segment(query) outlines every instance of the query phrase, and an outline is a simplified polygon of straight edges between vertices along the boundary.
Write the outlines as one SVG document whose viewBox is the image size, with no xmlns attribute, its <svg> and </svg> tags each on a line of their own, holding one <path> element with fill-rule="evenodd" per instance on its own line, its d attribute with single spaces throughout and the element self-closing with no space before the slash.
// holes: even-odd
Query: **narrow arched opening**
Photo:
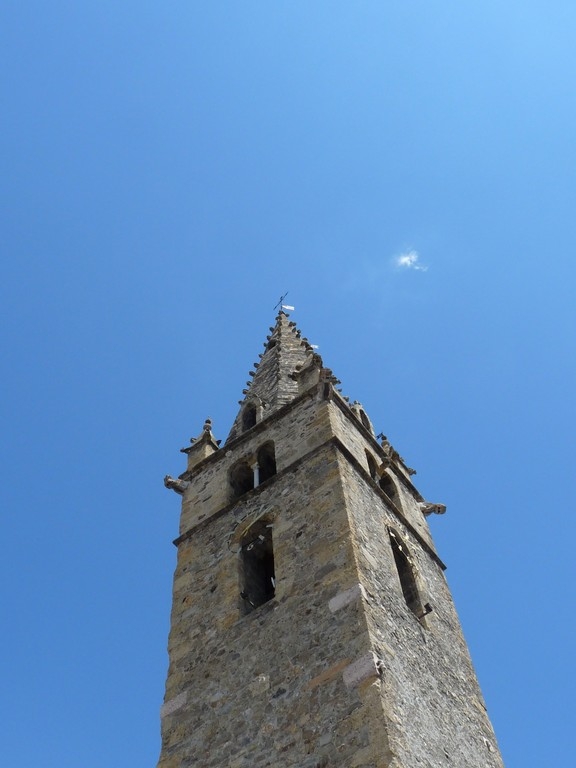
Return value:
<svg viewBox="0 0 576 768">
<path fill-rule="evenodd" d="M 272 535 L 272 524 L 266 520 L 259 520 L 251 526 L 242 537 L 240 550 L 241 560 L 240 566 L 241 574 L 241 596 L 244 613 L 249 613 L 270 600 L 275 596 L 275 578 L 274 557 Z"/>
<path fill-rule="evenodd" d="M 232 495 L 232 500 L 238 498 L 254 488 L 254 471 L 245 460 L 234 465 L 230 471 L 229 478 Z"/>
<path fill-rule="evenodd" d="M 372 427 L 370 422 L 364 410 L 360 408 L 359 411 L 359 415 L 361 422 L 366 429 L 368 429 L 368 431 L 372 432 Z"/>
<path fill-rule="evenodd" d="M 255 405 L 248 405 L 244 410 L 242 418 L 242 430 L 246 431 L 257 424 L 257 410 Z"/>
<path fill-rule="evenodd" d="M 386 495 L 394 504 L 398 505 L 399 501 L 397 488 L 394 481 L 388 473 L 384 472 L 380 478 L 379 481 L 380 488 L 383 490 Z"/>
<path fill-rule="evenodd" d="M 409 552 L 405 544 L 396 532 L 389 530 L 389 535 L 395 563 L 403 596 L 406 604 L 410 609 L 419 619 L 422 618 L 423 610 L 413 567 Z"/>
<path fill-rule="evenodd" d="M 276 474 L 276 464 L 274 443 L 270 441 L 261 446 L 257 454 L 257 460 L 259 468 L 259 480 L 261 484 Z"/>
<path fill-rule="evenodd" d="M 365 451 L 369 474 L 374 481 L 378 482 L 379 478 L 378 471 L 378 466 L 376 461 L 372 455 L 367 450 Z"/>
</svg>

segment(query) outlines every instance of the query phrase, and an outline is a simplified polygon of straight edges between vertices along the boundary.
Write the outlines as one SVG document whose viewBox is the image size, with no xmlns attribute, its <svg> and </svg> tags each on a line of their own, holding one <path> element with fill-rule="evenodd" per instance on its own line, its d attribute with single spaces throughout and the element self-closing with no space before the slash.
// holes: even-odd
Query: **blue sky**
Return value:
<svg viewBox="0 0 576 768">
<path fill-rule="evenodd" d="M 507 768 L 569 764 L 573 727 L 574 503 L 570 479 L 574 455 L 575 321 L 575 5 L 568 2 L 324 2 L 97 2 L 7 0 L 0 11 L 1 245 L 2 465 L 2 687 L 0 709 L 5 729 L 4 762 L 15 768 L 44 765 L 122 768 L 155 765 L 159 749 L 159 714 L 167 665 L 166 649 L 179 503 L 162 485 L 163 474 L 184 471 L 181 449 L 211 416 L 217 437 L 226 437 L 252 363 L 260 352 L 279 297 L 288 290 L 295 320 L 342 382 L 344 393 L 359 401 L 417 473 L 415 480 L 424 497 L 448 504 L 448 514 L 431 521 Z"/>
</svg>

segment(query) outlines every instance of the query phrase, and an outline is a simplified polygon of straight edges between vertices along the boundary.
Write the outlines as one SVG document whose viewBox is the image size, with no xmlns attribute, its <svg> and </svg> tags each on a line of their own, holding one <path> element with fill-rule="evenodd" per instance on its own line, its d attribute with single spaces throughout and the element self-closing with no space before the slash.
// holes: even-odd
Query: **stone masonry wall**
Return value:
<svg viewBox="0 0 576 768">
<path fill-rule="evenodd" d="M 367 593 L 366 607 L 374 651 L 381 661 L 383 706 L 388 723 L 390 746 L 399 766 L 403 768 L 502 768 L 502 763 L 454 606 L 443 572 L 437 563 L 425 552 L 411 533 L 348 462 L 341 460 L 341 469 L 354 531 L 353 535 L 361 580 Z M 434 611 L 419 622 L 404 600 L 389 538 L 388 525 L 398 533 L 407 547 L 414 564 L 422 603 L 431 602 Z"/>
<path fill-rule="evenodd" d="M 290 470 L 245 497 L 225 513 L 200 526 L 179 546 L 169 647 L 170 665 L 163 714 L 161 768 L 185 768 L 189 766 L 243 768 L 345 766 L 349 768 L 383 768 L 388 762 L 377 667 L 373 657 L 343 497 L 337 449 L 329 443 Z M 272 523 L 276 579 L 276 598 L 243 616 L 239 577 L 239 537 L 251 522 L 263 516 Z"/>
</svg>

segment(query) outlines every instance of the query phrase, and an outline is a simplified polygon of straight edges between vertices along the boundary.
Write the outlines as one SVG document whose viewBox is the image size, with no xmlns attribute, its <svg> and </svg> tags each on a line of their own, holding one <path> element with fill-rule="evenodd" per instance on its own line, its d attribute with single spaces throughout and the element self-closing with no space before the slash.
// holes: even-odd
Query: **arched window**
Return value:
<svg viewBox="0 0 576 768">
<path fill-rule="evenodd" d="M 398 496 L 398 492 L 395 484 L 393 480 L 388 473 L 384 472 L 380 478 L 379 483 L 380 487 L 392 502 L 397 505 L 399 502 Z"/>
<path fill-rule="evenodd" d="M 261 446 L 257 454 L 257 460 L 259 467 L 259 481 L 261 484 L 276 474 L 276 467 L 274 443 L 270 441 Z"/>
<path fill-rule="evenodd" d="M 361 405 L 358 401 L 354 401 L 351 407 L 352 411 L 363 426 L 373 435 L 374 435 L 373 427 L 366 413 Z"/>
<path fill-rule="evenodd" d="M 265 520 L 259 520 L 248 529 L 242 538 L 240 551 L 241 555 L 241 595 L 244 611 L 248 613 L 275 597 L 275 582 L 274 559 L 272 536 L 272 524 Z"/>
<path fill-rule="evenodd" d="M 423 609 L 409 552 L 405 544 L 398 535 L 394 531 L 389 530 L 390 540 L 395 562 L 404 599 L 407 605 L 414 614 L 421 620 L 425 612 Z"/>
<path fill-rule="evenodd" d="M 230 471 L 229 477 L 232 494 L 233 499 L 238 498 L 254 488 L 254 471 L 248 464 L 246 461 L 241 461 L 233 466 Z"/>
<path fill-rule="evenodd" d="M 369 474 L 374 481 L 378 482 L 379 478 L 378 471 L 378 467 L 376 461 L 372 455 L 367 451 L 365 451 Z"/>
<path fill-rule="evenodd" d="M 257 419 L 257 411 L 256 406 L 251 404 L 247 406 L 244 410 L 242 418 L 242 430 L 245 431 L 256 425 Z"/>
<path fill-rule="evenodd" d="M 364 410 L 363 409 L 359 409 L 359 413 L 360 419 L 363 425 L 371 432 L 372 432 L 372 427 L 368 418 Z"/>
</svg>

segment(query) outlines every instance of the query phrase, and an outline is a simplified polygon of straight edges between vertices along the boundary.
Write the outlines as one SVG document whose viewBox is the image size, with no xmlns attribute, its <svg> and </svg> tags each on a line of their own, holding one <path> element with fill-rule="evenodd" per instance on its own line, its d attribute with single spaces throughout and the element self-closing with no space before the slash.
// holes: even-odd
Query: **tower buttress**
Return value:
<svg viewBox="0 0 576 768">
<path fill-rule="evenodd" d="M 425 516 L 445 509 L 424 499 L 412 483 L 412 472 L 384 436 L 377 437 L 360 403 L 349 404 L 335 388 L 336 379 L 283 311 L 279 313 L 225 444 L 218 446 L 208 419 L 200 435 L 187 450 L 188 468 L 177 479 L 166 477 L 165 484 L 183 496 L 169 642 L 169 668 L 162 714 L 162 747 L 158 768 L 200 766 L 204 768 L 317 767 L 394 768 L 502 768 L 502 763 L 439 558 Z"/>
</svg>

